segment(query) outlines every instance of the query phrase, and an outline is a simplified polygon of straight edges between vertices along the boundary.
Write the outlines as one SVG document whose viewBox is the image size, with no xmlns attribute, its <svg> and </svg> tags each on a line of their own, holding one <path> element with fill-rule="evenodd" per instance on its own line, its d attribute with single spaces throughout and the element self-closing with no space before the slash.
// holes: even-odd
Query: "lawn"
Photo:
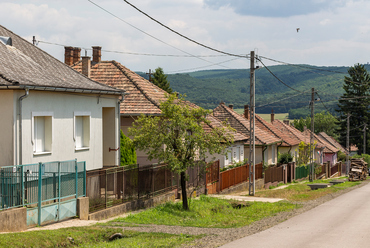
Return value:
<svg viewBox="0 0 370 248">
<path fill-rule="evenodd" d="M 289 113 L 276 113 L 274 117 L 276 119 L 283 121 L 284 119 L 288 119 L 289 115 Z M 269 122 L 271 121 L 271 114 L 258 114 L 258 116 L 259 116 L 265 120 Z M 235 109 L 233 110 L 239 114 L 243 114 L 244 113 L 244 109 Z"/>
<path fill-rule="evenodd" d="M 126 230 L 123 234 L 125 238 L 109 241 L 109 237 L 113 234 L 118 232 L 122 233 L 122 229 L 95 227 L 72 227 L 70 228 L 64 228 L 56 230 L 46 230 L 15 233 L 0 234 L 0 247 L 5 247 L 9 248 L 14 247 L 73 247 L 77 246 L 82 247 L 179 247 L 186 243 L 189 244 L 194 240 L 201 237 L 188 235 L 177 235 L 162 233 L 144 233 Z M 72 242 L 66 238 L 69 237 L 73 238 Z"/>
<path fill-rule="evenodd" d="M 106 225 L 127 225 L 127 223 L 144 224 L 152 224 L 184 226 L 218 228 L 222 228 L 241 227 L 270 216 L 276 215 L 277 213 L 285 211 L 290 211 L 300 206 L 286 202 L 271 203 L 257 202 L 249 202 L 240 208 L 235 208 L 237 202 L 205 196 L 202 196 L 198 199 L 192 200 L 190 206 L 190 210 L 185 212 L 182 208 L 182 203 L 180 202 L 175 203 L 169 202 L 165 204 L 136 214 L 130 215 L 125 218 L 117 218 L 105 224 Z"/>
<path fill-rule="evenodd" d="M 311 190 L 307 184 L 310 184 L 310 182 L 304 182 L 306 183 L 293 184 L 284 189 L 268 190 L 264 190 L 256 192 L 256 196 L 261 197 L 265 197 L 282 198 L 291 201 L 298 202 L 302 201 L 302 202 L 316 199 L 325 195 L 337 192 L 337 191 L 352 187 L 361 183 L 362 182 L 347 182 L 331 186 L 331 187 L 315 190 Z M 327 183 L 333 179 L 328 180 L 315 180 L 314 183 Z"/>
</svg>

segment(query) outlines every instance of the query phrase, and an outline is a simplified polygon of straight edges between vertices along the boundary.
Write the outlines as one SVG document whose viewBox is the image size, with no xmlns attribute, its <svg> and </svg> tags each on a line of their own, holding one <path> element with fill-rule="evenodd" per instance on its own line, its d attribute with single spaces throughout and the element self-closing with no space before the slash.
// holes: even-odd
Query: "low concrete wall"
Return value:
<svg viewBox="0 0 370 248">
<path fill-rule="evenodd" d="M 101 220 L 116 216 L 127 212 L 145 208 L 153 207 L 169 201 L 174 201 L 176 194 L 175 196 L 176 191 L 174 190 L 167 193 L 148 199 L 141 199 L 134 201 L 115 206 L 113 207 L 89 214 L 88 217 L 89 220 Z"/>
<path fill-rule="evenodd" d="M 227 189 L 225 189 L 221 192 L 218 194 L 229 194 L 234 192 L 243 191 L 249 191 L 249 181 L 247 181 L 242 183 L 241 183 L 237 185 L 231 187 Z M 255 189 L 262 189 L 264 186 L 264 180 L 263 178 L 261 179 L 257 179 L 255 183 Z"/>
<path fill-rule="evenodd" d="M 5 210 L 0 211 L 0 232 L 16 232 L 23 231 L 27 229 L 27 209 L 24 207 L 20 208 L 16 208 Z"/>
</svg>

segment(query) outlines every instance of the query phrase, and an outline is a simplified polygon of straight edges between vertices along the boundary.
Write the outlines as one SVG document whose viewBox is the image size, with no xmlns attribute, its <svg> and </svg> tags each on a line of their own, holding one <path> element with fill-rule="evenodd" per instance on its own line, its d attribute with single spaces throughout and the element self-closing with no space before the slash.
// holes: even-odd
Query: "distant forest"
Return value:
<svg viewBox="0 0 370 248">
<path fill-rule="evenodd" d="M 267 67 L 281 80 L 295 90 L 289 88 L 279 81 L 265 68 L 256 70 L 256 86 L 256 113 L 271 113 L 272 108 L 275 113 L 289 113 L 289 119 L 295 119 L 308 116 L 310 114 L 309 103 L 311 99 L 311 88 L 315 88 L 318 93 L 315 97 L 321 99 L 315 102 L 315 114 L 324 110 L 328 110 L 336 116 L 337 100 L 343 93 L 343 81 L 349 67 L 317 67 L 306 65 L 279 65 Z M 224 70 L 208 70 L 177 74 L 168 74 L 167 78 L 173 91 L 179 92 L 181 94 L 186 94 L 188 100 L 206 109 L 214 109 L 222 100 L 226 104 L 233 104 L 235 108 L 243 108 L 245 104 L 249 104 L 250 79 L 249 69 L 226 69 Z M 148 75 L 139 72 L 138 74 L 148 79 Z M 370 65 L 365 65 L 366 70 L 370 70 Z"/>
</svg>

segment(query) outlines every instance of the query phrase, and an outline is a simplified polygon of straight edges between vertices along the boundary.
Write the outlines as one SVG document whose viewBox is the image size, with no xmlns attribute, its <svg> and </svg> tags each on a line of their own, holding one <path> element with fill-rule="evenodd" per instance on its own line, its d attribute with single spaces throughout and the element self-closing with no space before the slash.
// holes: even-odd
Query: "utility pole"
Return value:
<svg viewBox="0 0 370 248">
<path fill-rule="evenodd" d="M 250 109 L 251 113 L 250 118 L 250 140 L 249 144 L 250 150 L 249 161 L 249 195 L 255 195 L 255 52 L 251 50 L 250 55 Z"/>
<path fill-rule="evenodd" d="M 149 75 L 149 81 L 152 82 L 152 78 L 150 77 L 154 74 L 151 72 L 151 69 L 149 69 L 149 73 L 145 73 L 148 75 Z"/>
<path fill-rule="evenodd" d="M 311 126 L 310 143 L 310 156 L 311 170 L 311 174 L 310 181 L 311 183 L 314 179 L 314 147 L 313 149 L 314 143 L 314 109 L 315 93 L 314 88 L 312 88 L 311 99 L 311 104 L 310 102 L 311 108 Z"/>
<path fill-rule="evenodd" d="M 350 154 L 349 140 L 350 124 L 350 115 L 351 114 L 347 113 L 347 131 L 346 146 L 347 150 L 346 161 L 346 173 L 348 176 L 349 172 L 349 152 Z"/>
<path fill-rule="evenodd" d="M 365 122 L 363 132 L 364 132 L 363 137 L 364 141 L 363 139 L 363 154 L 366 154 L 366 135 L 367 125 Z"/>
</svg>

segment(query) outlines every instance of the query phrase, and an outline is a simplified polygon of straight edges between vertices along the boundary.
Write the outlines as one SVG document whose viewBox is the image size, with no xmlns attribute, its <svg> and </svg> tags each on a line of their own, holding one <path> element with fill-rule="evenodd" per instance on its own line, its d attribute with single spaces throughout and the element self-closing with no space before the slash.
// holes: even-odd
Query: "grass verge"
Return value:
<svg viewBox="0 0 370 248">
<path fill-rule="evenodd" d="M 307 184 L 310 184 L 310 182 L 304 182 L 306 183 L 293 184 L 283 189 L 269 190 L 264 190 L 256 192 L 256 196 L 261 197 L 283 198 L 289 201 L 302 202 L 316 199 L 329 194 L 360 184 L 362 182 L 347 182 L 331 186 L 331 187 L 315 190 L 311 190 Z M 314 183 L 329 183 L 332 179 L 326 180 L 315 180 Z"/>
<path fill-rule="evenodd" d="M 0 234 L 0 247 L 72 247 L 78 246 L 79 247 L 179 247 L 186 243 L 190 243 L 194 240 L 201 237 L 188 235 L 177 235 L 162 233 L 144 233 L 127 230 L 123 232 L 124 238 L 111 241 L 109 241 L 109 237 L 113 234 L 118 232 L 122 233 L 122 229 L 95 227 L 74 227 L 55 230 L 46 230 L 16 233 Z M 72 242 L 66 238 L 70 237 L 74 238 Z"/>
<path fill-rule="evenodd" d="M 301 206 L 299 206 L 286 202 L 270 203 L 258 202 L 250 202 L 240 208 L 234 208 L 235 202 L 222 199 L 214 198 L 205 196 L 201 196 L 200 198 L 191 202 L 189 211 L 184 211 L 182 208 L 182 203 L 180 202 L 175 203 L 169 202 L 163 205 L 123 218 L 118 218 L 104 224 L 105 225 L 110 225 L 114 224 L 116 226 L 120 224 L 124 225 L 128 223 L 145 224 L 175 225 L 178 226 L 204 227 L 213 228 L 222 228 L 241 227 L 262 219 L 268 217 L 275 215 L 280 212 L 292 210 Z"/>
</svg>

